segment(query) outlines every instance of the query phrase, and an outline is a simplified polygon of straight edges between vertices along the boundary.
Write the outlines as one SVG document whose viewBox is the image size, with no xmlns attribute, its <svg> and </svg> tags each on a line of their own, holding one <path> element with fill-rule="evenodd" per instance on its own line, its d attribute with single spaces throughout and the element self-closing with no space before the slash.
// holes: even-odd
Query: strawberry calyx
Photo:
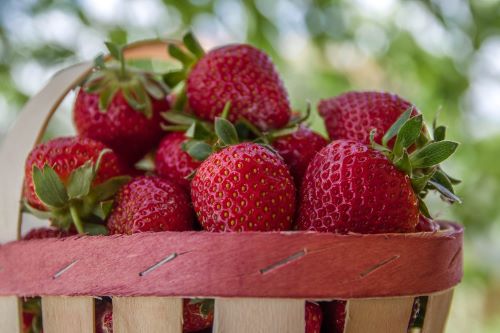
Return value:
<svg viewBox="0 0 500 333">
<path fill-rule="evenodd" d="M 191 69 L 197 62 L 200 59 L 205 55 L 205 52 L 198 40 L 190 30 L 183 37 L 183 44 L 184 48 L 174 44 L 168 44 L 168 52 L 170 56 L 182 63 L 182 68 L 170 71 L 163 75 L 163 81 L 169 88 L 173 89 L 179 87 L 180 89 L 172 109 L 182 110 L 187 102 L 185 81 L 188 76 Z"/>
<path fill-rule="evenodd" d="M 414 107 L 410 107 L 400 116 L 384 135 L 381 144 L 374 141 L 376 132 L 374 128 L 370 133 L 371 147 L 381 152 L 400 170 L 404 172 L 410 177 L 413 189 L 418 198 L 420 211 L 425 216 L 430 218 L 431 216 L 424 200 L 429 191 L 437 191 L 443 200 L 452 203 L 461 203 L 461 199 L 456 195 L 453 186 L 461 182 L 447 174 L 439 164 L 451 156 L 456 150 L 459 144 L 457 142 L 445 140 L 446 130 L 445 126 L 437 126 L 435 121 L 433 127 L 433 133 L 431 137 L 423 120 L 422 114 L 412 115 Z M 387 144 L 395 137 L 395 142 L 392 150 Z"/>
<path fill-rule="evenodd" d="M 169 92 L 168 87 L 152 73 L 127 67 L 123 53 L 125 46 L 115 44 L 107 41 L 105 44 L 114 62 L 106 64 L 102 55 L 98 56 L 95 61 L 95 66 L 94 70 L 83 84 L 83 88 L 85 92 L 99 94 L 99 108 L 101 112 L 105 113 L 116 94 L 120 91 L 129 106 L 149 119 L 153 116 L 153 111 L 151 98 L 158 100 L 166 98 Z"/>
<path fill-rule="evenodd" d="M 132 178 L 128 176 L 119 176 L 113 177 L 98 185 L 93 184 L 100 166 L 103 156 L 112 151 L 104 148 L 99 155 L 95 163 L 89 161 L 72 171 L 65 183 L 53 168 L 46 163 L 43 168 L 39 168 L 34 164 L 33 169 L 33 181 L 35 193 L 46 209 L 42 211 L 33 207 L 25 200 L 24 205 L 25 211 L 43 219 L 50 219 L 52 225 L 60 229 L 67 231 L 74 225 L 79 234 L 107 234 L 107 229 L 103 224 L 111 210 L 114 196 L 119 189 Z"/>
</svg>

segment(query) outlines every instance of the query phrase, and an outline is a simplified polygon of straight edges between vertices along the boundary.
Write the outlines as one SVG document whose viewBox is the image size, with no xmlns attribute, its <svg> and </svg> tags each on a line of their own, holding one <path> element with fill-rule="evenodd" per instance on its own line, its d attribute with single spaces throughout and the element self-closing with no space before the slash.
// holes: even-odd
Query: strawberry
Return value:
<svg viewBox="0 0 500 333">
<path fill-rule="evenodd" d="M 183 332 L 187 333 L 196 332 L 211 327 L 213 323 L 214 313 L 214 301 L 210 299 L 183 299 Z"/>
<path fill-rule="evenodd" d="M 425 215 L 430 215 L 422 199 L 431 190 L 435 190 L 451 202 L 460 200 L 454 195 L 452 184 L 448 176 L 440 168 L 439 163 L 449 157 L 456 149 L 458 144 L 451 141 L 426 139 L 422 130 L 424 123 L 421 115 L 409 118 L 412 111 L 408 110 L 391 126 L 382 141 L 386 143 L 395 136 L 394 150 L 390 150 L 387 145 L 377 144 L 371 134 L 372 148 L 362 143 L 349 140 L 338 140 L 331 143 L 320 151 L 310 163 L 303 182 L 300 196 L 301 200 L 296 228 L 303 230 L 311 230 L 327 232 L 346 233 L 351 232 L 368 233 L 414 232 L 419 219 L 420 211 Z M 409 155 L 408 149 L 411 145 L 417 148 Z"/>
<path fill-rule="evenodd" d="M 316 303 L 310 302 L 306 302 L 305 309 L 305 322 L 306 324 L 305 333 L 320 333 L 322 324 L 322 320 L 323 316 L 320 306 Z"/>
<path fill-rule="evenodd" d="M 154 176 L 142 176 L 134 179 L 129 183 L 121 188 L 116 196 L 114 204 L 107 223 L 109 230 L 111 234 L 129 234 L 147 231 L 183 231 L 192 229 L 193 219 L 193 215 L 188 196 L 180 186 L 170 181 Z"/>
<path fill-rule="evenodd" d="M 109 146 L 127 162 L 134 163 L 140 159 L 160 141 L 162 134 L 160 113 L 170 109 L 166 86 L 149 73 L 136 70 L 128 69 L 125 65 L 122 48 L 110 43 L 106 43 L 111 54 L 120 65 L 107 65 L 102 61 L 97 61 L 95 69 L 78 93 L 75 103 L 73 113 L 74 122 L 78 133 L 83 136 L 98 140 Z"/>
<path fill-rule="evenodd" d="M 272 145 L 284 159 L 288 166 L 295 181 L 297 188 L 299 188 L 309 163 L 318 151 L 328 144 L 328 141 L 318 134 L 301 124 L 298 129 L 290 134 L 278 137 L 277 139 L 272 142 Z"/>
<path fill-rule="evenodd" d="M 284 127 L 290 119 L 291 111 L 288 95 L 278 74 L 270 58 L 262 51 L 252 46 L 245 44 L 236 44 L 220 47 L 205 53 L 192 34 L 188 33 L 184 38 L 186 51 L 174 45 L 169 46 L 170 55 L 182 62 L 185 67 L 181 70 L 168 73 L 164 78 L 168 86 L 174 87 L 186 78 L 185 91 L 189 108 L 197 117 L 211 121 L 221 114 L 226 102 L 231 101 L 233 106 L 233 110 L 228 119 L 233 122 L 243 117 L 262 130 L 267 130 Z M 177 109 L 182 109 L 178 102 Z M 183 97 L 178 100 L 183 101 Z"/>
<path fill-rule="evenodd" d="M 301 194 L 302 201 L 299 211 L 298 228 L 304 230 L 327 231 L 341 233 L 353 232 L 364 233 L 409 232 L 413 231 L 418 221 L 419 212 L 417 197 L 412 189 L 410 178 L 396 168 L 383 154 L 357 142 L 345 140 L 339 140 L 333 142 L 318 153 L 311 162 L 305 177 Z"/>
<path fill-rule="evenodd" d="M 290 229 L 291 221 L 295 207 L 295 189 L 292 178 L 288 169 L 282 158 L 275 153 L 260 145 L 252 143 L 242 143 L 228 146 L 209 156 L 198 169 L 191 183 L 191 194 L 193 205 L 199 220 L 204 229 L 210 231 L 262 231 L 285 230 Z"/>
<path fill-rule="evenodd" d="M 95 331 L 97 333 L 113 333 L 113 324 L 112 320 L 113 316 L 112 308 L 112 304 L 109 299 L 105 298 L 101 300 L 96 300 L 95 311 L 96 322 Z"/>
<path fill-rule="evenodd" d="M 43 227 L 45 228 L 37 228 L 30 230 L 27 234 L 22 237 L 23 240 L 42 239 L 51 238 L 61 238 L 70 236 L 76 234 L 76 231 L 72 229 L 68 231 L 55 229 L 56 228 L 49 228 Z"/>
<path fill-rule="evenodd" d="M 318 111 L 323 118 L 329 135 L 332 140 L 345 139 L 357 141 L 368 144 L 370 143 L 369 134 L 372 129 L 376 129 L 376 134 L 374 139 L 377 143 L 381 143 L 382 136 L 400 116 L 406 110 L 413 107 L 411 103 L 394 94 L 381 92 L 348 92 L 336 97 L 321 100 L 318 106 Z M 414 115 L 419 112 L 415 110 Z"/>
<path fill-rule="evenodd" d="M 38 297 L 34 297 L 32 298 L 24 298 L 22 305 L 22 333 L 43 333 L 42 317 L 41 306 L 41 299 Z"/>
<path fill-rule="evenodd" d="M 187 152 L 183 150 L 182 146 L 188 139 L 182 132 L 174 132 L 166 135 L 161 142 L 156 154 L 155 165 L 157 174 L 162 177 L 170 180 L 188 189 L 190 182 L 186 177 L 190 175 L 201 163 L 192 158 Z"/>
<path fill-rule="evenodd" d="M 114 194 L 118 188 L 129 180 L 129 176 L 123 176 L 127 170 L 116 155 L 100 142 L 88 138 L 76 137 L 65 137 L 51 140 L 45 143 L 37 145 L 30 153 L 25 164 L 24 199 L 26 209 L 39 217 L 50 219 L 53 226 L 66 231 L 74 225 L 79 233 L 104 233 L 105 229 L 101 224 L 105 219 Z"/>
</svg>

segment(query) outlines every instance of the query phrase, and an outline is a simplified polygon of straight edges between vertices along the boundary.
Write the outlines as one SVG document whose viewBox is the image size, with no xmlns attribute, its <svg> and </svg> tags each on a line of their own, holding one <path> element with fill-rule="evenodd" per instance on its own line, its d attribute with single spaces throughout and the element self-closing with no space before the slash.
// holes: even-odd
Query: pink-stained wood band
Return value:
<svg viewBox="0 0 500 333">
<path fill-rule="evenodd" d="M 422 295 L 448 289 L 458 284 L 462 276 L 462 253 L 463 229 L 455 224 L 442 222 L 445 230 L 433 233 L 362 235 L 343 235 L 303 232 L 259 233 L 238 233 L 176 232 L 146 233 L 124 236 L 77 237 L 13 242 L 0 246 L 0 295 L 13 295 L 22 296 L 43 295 L 184 296 L 259 297 L 322 299 L 340 299 L 394 296 Z"/>
</svg>

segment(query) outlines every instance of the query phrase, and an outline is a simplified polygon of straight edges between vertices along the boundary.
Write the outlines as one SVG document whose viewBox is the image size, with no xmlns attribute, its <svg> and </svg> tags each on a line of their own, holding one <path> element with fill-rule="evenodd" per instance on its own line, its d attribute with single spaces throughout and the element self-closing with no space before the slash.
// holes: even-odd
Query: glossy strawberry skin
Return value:
<svg viewBox="0 0 500 333">
<path fill-rule="evenodd" d="M 344 331 L 346 312 L 346 301 L 342 301 L 334 301 L 328 302 L 324 304 L 324 310 L 327 318 L 326 323 L 327 332 L 338 333 L 343 333 Z"/>
<path fill-rule="evenodd" d="M 81 88 L 76 99 L 73 114 L 74 123 L 78 133 L 83 136 L 98 140 L 106 144 L 111 148 L 126 161 L 131 164 L 136 162 L 157 145 L 164 134 L 160 126 L 162 120 L 160 113 L 170 110 L 170 105 L 167 98 L 160 100 L 156 100 L 152 98 L 152 104 L 153 114 L 150 119 L 136 110 L 129 106 L 120 91 L 116 94 L 105 112 L 102 112 L 99 108 L 99 95 L 88 93 Z"/>
<path fill-rule="evenodd" d="M 122 187 L 116 196 L 113 208 L 111 212 L 107 223 L 110 234 L 130 234 L 148 231 L 158 232 L 163 231 L 184 231 L 192 229 L 193 219 L 193 215 L 188 196 L 184 189 L 172 182 L 155 176 L 145 176 L 136 178 L 126 185 Z"/>
<path fill-rule="evenodd" d="M 42 169 L 46 163 L 55 170 L 63 182 L 66 182 L 71 172 L 82 165 L 89 160 L 95 162 L 102 151 L 107 148 L 104 144 L 92 139 L 80 137 L 60 137 L 38 145 L 30 152 L 25 165 L 24 196 L 30 206 L 40 210 L 45 210 L 45 206 L 35 194 L 32 176 L 33 165 Z M 113 177 L 127 174 L 128 169 L 115 153 L 111 152 L 104 155 L 94 183 L 94 185 L 99 184 Z"/>
<path fill-rule="evenodd" d="M 376 130 L 375 141 L 380 143 L 382 137 L 403 112 L 413 105 L 409 102 L 394 94 L 382 92 L 350 92 L 328 99 L 321 100 L 318 106 L 318 111 L 323 118 L 329 135 L 332 140 L 343 139 L 352 140 L 368 144 L 370 132 L 374 127 Z M 415 114 L 419 111 L 414 110 Z"/>
<path fill-rule="evenodd" d="M 325 232 L 346 233 L 350 232 L 363 233 L 396 233 L 413 232 L 418 221 L 419 214 L 418 201 L 413 191 L 409 177 L 397 169 L 383 154 L 355 141 L 345 140 L 338 140 L 331 143 L 320 151 L 310 163 L 303 182 L 300 196 L 301 200 L 297 224 L 297 229 Z"/>
<path fill-rule="evenodd" d="M 260 145 L 249 143 L 243 143 L 230 146 L 208 157 L 198 169 L 191 183 L 191 195 L 196 213 L 201 224 L 206 231 L 262 231 L 285 230 L 289 229 L 295 208 L 295 188 L 289 170 L 281 157 Z"/>
<path fill-rule="evenodd" d="M 305 333 L 320 333 L 321 329 L 323 316 L 321 308 L 318 304 L 310 302 L 306 302 L 305 309 L 305 325 L 306 323 Z"/>
<path fill-rule="evenodd" d="M 173 132 L 166 135 L 162 140 L 157 151 L 155 161 L 156 173 L 162 177 L 170 180 L 182 186 L 188 190 L 190 182 L 186 177 L 192 173 L 201 163 L 195 160 L 186 152 L 182 149 L 182 145 L 186 140 L 184 133 L 178 132 Z"/>
<path fill-rule="evenodd" d="M 287 164 L 294 179 L 297 188 L 299 188 L 309 163 L 318 151 L 328 144 L 328 141 L 320 135 L 316 133 L 304 126 L 300 126 L 298 130 L 285 136 L 278 137 L 272 144 L 273 146 L 283 158 Z"/>
<path fill-rule="evenodd" d="M 45 227 L 41 228 L 37 228 L 30 230 L 27 234 L 22 237 L 23 240 L 42 239 L 51 238 L 60 238 L 67 237 L 72 235 L 76 235 L 78 233 L 74 230 L 66 231 L 57 229 L 55 228 L 48 228 Z"/>
<path fill-rule="evenodd" d="M 201 303 L 196 303 L 192 304 L 189 299 L 183 299 L 183 332 L 186 333 L 197 332 L 204 329 L 211 327 L 213 323 L 214 314 L 212 310 L 207 313 L 206 315 L 202 314 Z"/>
<path fill-rule="evenodd" d="M 290 118 L 291 110 L 287 93 L 279 76 L 270 58 L 263 52 L 249 45 L 241 44 L 235 44 L 218 48 L 209 52 L 199 60 L 191 70 L 187 79 L 187 96 L 190 109 L 200 118 L 213 121 L 215 117 L 221 113 L 227 101 L 231 101 L 231 110 L 229 114 L 229 119 L 234 122 L 241 115 L 262 130 L 268 130 L 274 128 L 280 128 L 286 125 Z"/>
</svg>

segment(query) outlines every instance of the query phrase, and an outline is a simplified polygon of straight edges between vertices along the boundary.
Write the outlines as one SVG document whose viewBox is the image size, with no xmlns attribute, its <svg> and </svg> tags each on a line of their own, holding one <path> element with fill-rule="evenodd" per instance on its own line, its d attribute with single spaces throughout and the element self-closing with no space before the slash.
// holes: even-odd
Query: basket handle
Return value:
<svg viewBox="0 0 500 333">
<path fill-rule="evenodd" d="M 21 218 L 21 208 L 20 201 L 22 194 L 22 186 L 24 179 L 24 166 L 26 157 L 34 146 L 39 143 L 50 119 L 68 92 L 77 86 L 89 73 L 93 67 L 93 62 L 84 62 L 65 69 L 55 74 L 44 88 L 27 102 L 18 116 L 16 121 L 5 137 L 0 152 L 0 201 L 0 243 L 18 239 L 20 234 Z M 149 40 L 131 44 L 123 51 L 126 59 L 139 59 L 150 58 L 167 60 L 169 57 L 165 47 L 170 43 L 179 43 L 174 41 Z"/>
</svg>

